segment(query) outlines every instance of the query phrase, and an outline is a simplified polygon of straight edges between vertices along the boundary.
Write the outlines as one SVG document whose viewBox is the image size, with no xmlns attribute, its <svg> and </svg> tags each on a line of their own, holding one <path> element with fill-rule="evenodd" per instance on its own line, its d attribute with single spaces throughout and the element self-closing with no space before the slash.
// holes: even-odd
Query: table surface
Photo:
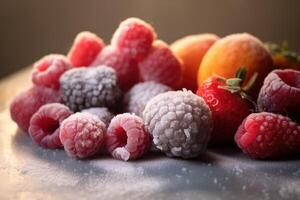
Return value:
<svg viewBox="0 0 300 200">
<path fill-rule="evenodd" d="M 17 92 L 30 86 L 29 74 L 31 69 L 27 68 L 22 71 L 0 81 L 0 111 L 0 199 L 82 199 L 126 199 L 174 199 L 241 199 L 245 200 L 260 199 L 300 199 L 300 159 L 269 161 L 258 161 L 247 158 L 237 149 L 233 147 L 209 149 L 207 153 L 194 160 L 185 160 L 168 158 L 159 154 L 145 156 L 142 160 L 126 162 L 115 160 L 105 156 L 98 155 L 94 159 L 81 161 L 67 157 L 63 150 L 45 150 L 32 143 L 31 139 L 25 134 L 20 132 L 10 118 L 8 108 L 9 102 Z"/>
</svg>

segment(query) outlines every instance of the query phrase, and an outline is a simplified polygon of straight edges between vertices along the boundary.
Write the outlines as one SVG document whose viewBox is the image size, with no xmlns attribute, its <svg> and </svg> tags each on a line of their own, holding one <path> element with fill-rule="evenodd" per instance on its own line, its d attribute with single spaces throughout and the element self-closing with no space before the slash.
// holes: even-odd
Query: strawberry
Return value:
<svg viewBox="0 0 300 200">
<path fill-rule="evenodd" d="M 238 129 L 235 136 L 235 140 L 238 146 L 241 148 L 244 153 L 253 158 L 260 159 L 276 158 L 281 156 L 288 155 L 296 152 L 300 152 L 300 127 L 297 123 L 293 122 L 290 118 L 277 114 L 265 112 L 255 113 L 249 115 L 243 122 Z"/>
<path fill-rule="evenodd" d="M 299 53 L 289 50 L 288 44 L 285 40 L 285 42 L 283 42 L 281 46 L 277 44 L 273 43 L 267 43 L 266 46 L 272 55 L 272 57 L 275 67 L 281 69 L 291 69 L 300 70 L 300 53 Z"/>
<path fill-rule="evenodd" d="M 213 125 L 213 130 L 211 140 L 216 143 L 225 142 L 232 142 L 235 133 L 239 125 L 240 125 L 244 118 L 248 116 L 251 112 L 251 106 L 246 99 L 250 100 L 252 102 L 249 97 L 241 86 L 244 78 L 246 74 L 246 70 L 242 67 L 237 74 L 237 78 L 225 79 L 223 77 L 215 76 L 209 78 L 198 88 L 197 95 L 202 97 L 208 105 L 212 111 Z M 250 82 L 251 85 L 254 82 L 255 76 Z"/>
</svg>

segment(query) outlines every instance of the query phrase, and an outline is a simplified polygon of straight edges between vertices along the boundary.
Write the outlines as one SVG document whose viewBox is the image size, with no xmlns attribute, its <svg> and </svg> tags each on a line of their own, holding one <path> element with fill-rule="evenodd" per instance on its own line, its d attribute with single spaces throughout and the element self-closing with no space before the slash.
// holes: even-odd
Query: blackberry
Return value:
<svg viewBox="0 0 300 200">
<path fill-rule="evenodd" d="M 163 84 L 151 81 L 149 82 L 145 82 L 137 84 L 125 95 L 124 100 L 124 106 L 126 111 L 131 113 L 135 113 L 137 115 L 141 117 L 144 109 L 148 101 L 155 96 L 159 94 L 165 92 L 173 90 L 169 87 Z"/>
<path fill-rule="evenodd" d="M 86 108 L 95 107 L 106 107 L 114 109 L 116 105 L 120 99 L 121 95 L 121 91 L 119 87 L 117 82 L 117 78 L 115 70 L 109 67 L 102 65 L 102 66 L 90 68 L 78 68 L 72 69 L 63 74 L 60 79 L 61 88 L 60 92 L 63 100 L 67 106 L 69 106 L 71 110 L 75 111 L 79 111 Z"/>
<path fill-rule="evenodd" d="M 148 102 L 144 110 L 143 115 L 145 125 L 148 131 L 153 137 L 153 142 L 156 147 L 168 156 L 173 157 L 192 158 L 197 156 L 206 150 L 206 147 L 209 140 L 212 129 L 212 121 L 211 112 L 204 100 L 191 92 L 191 91 L 184 90 L 182 91 L 171 91 L 157 95 Z"/>
</svg>

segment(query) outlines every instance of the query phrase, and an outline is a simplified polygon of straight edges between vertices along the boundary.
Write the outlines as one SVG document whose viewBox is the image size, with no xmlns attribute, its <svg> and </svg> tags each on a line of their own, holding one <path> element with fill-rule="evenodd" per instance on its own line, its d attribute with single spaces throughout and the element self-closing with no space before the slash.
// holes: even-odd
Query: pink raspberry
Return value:
<svg viewBox="0 0 300 200">
<path fill-rule="evenodd" d="M 62 144 L 59 138 L 59 128 L 63 120 L 70 116 L 72 113 L 68 107 L 62 104 L 58 103 L 52 103 L 41 106 L 39 109 L 31 118 L 30 122 L 29 133 L 32 139 L 39 145 L 44 148 L 51 148 L 53 149 L 62 147 Z"/>
<path fill-rule="evenodd" d="M 38 86 L 33 86 L 33 87 L 29 89 L 18 94 L 15 98 L 10 105 L 10 109 L 11 117 L 23 131 L 27 132 L 30 124 L 30 119 L 35 112 L 43 105 L 49 103 L 58 102 L 62 101 L 60 97 L 59 92 L 52 89 Z"/>
<path fill-rule="evenodd" d="M 105 124 L 95 116 L 91 114 L 83 113 L 75 113 L 63 121 L 61 125 L 60 130 L 59 137 L 63 145 L 65 150 L 69 156 L 80 159 L 83 159 L 95 155 L 100 149 L 104 143 L 104 136 L 106 129 Z"/>
<path fill-rule="evenodd" d="M 149 24 L 137 18 L 128 18 L 120 24 L 118 28 L 114 34 L 111 41 L 111 44 L 130 56 L 133 60 L 139 61 L 144 58 L 151 48 L 152 43 L 155 39 L 156 38 L 156 34 L 152 26 Z"/>
<path fill-rule="evenodd" d="M 300 114 L 299 116 L 300 110 L 300 71 L 287 69 L 285 70 L 274 70 L 265 78 L 264 83 L 260 91 L 257 103 L 258 103 L 258 107 L 260 111 L 264 111 L 278 113 L 285 115 L 287 115 L 292 119 L 300 123 Z"/>
<path fill-rule="evenodd" d="M 182 69 L 182 64 L 180 60 L 178 60 L 171 50 L 167 44 L 162 41 L 154 41 L 152 48 L 146 58 L 139 63 L 140 75 L 143 81 L 155 81 L 169 86 L 175 89 L 180 85 L 182 72 L 181 67 Z"/>
<path fill-rule="evenodd" d="M 106 46 L 103 50 L 98 56 L 95 61 L 91 64 L 93 66 L 106 65 L 111 67 L 115 69 L 117 73 L 119 83 L 122 90 L 126 91 L 131 88 L 134 84 L 138 82 L 139 78 L 139 73 L 137 65 L 135 61 L 131 59 L 128 55 L 123 53 L 119 50 L 111 46 Z"/>
<path fill-rule="evenodd" d="M 51 54 L 44 57 L 38 61 L 33 65 L 32 80 L 34 84 L 39 86 L 43 86 L 55 89 L 59 89 L 60 86 L 59 81 L 60 76 L 66 71 L 70 69 L 71 65 L 66 57 L 62 55 L 56 54 Z"/>
<path fill-rule="evenodd" d="M 68 54 L 68 57 L 73 66 L 78 67 L 84 66 L 88 66 L 93 62 L 96 57 L 101 51 L 105 45 L 101 38 L 100 38 L 96 35 L 90 32 L 85 31 L 78 34 L 75 39 L 73 44 Z"/>
<path fill-rule="evenodd" d="M 106 138 L 106 146 L 108 150 L 114 158 L 126 161 L 140 158 L 143 155 L 148 151 L 151 143 L 149 133 L 145 129 L 144 124 L 141 118 L 133 114 L 125 113 L 124 114 L 120 114 L 116 116 L 112 119 L 107 131 Z"/>
<path fill-rule="evenodd" d="M 290 118 L 277 114 L 264 112 L 258 113 L 250 114 L 243 122 L 238 129 L 235 136 L 235 140 L 237 144 L 242 150 L 246 154 L 253 158 L 260 159 L 276 158 L 282 156 L 286 156 L 291 154 L 300 152 L 300 127 L 297 123 L 293 122 Z"/>
</svg>

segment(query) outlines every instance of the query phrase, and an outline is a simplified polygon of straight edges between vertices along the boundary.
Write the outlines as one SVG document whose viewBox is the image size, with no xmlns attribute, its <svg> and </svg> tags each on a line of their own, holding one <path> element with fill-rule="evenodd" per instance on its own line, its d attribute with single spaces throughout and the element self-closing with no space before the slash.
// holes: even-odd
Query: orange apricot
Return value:
<svg viewBox="0 0 300 200">
<path fill-rule="evenodd" d="M 219 75 L 226 78 L 231 78 L 235 77 L 235 75 L 239 68 L 243 67 L 247 69 L 247 75 L 243 84 L 244 87 L 255 73 L 257 73 L 257 77 L 255 82 L 248 92 L 249 95 L 256 99 L 258 95 L 261 86 L 265 77 L 273 68 L 273 63 L 272 58 L 269 52 L 265 47 L 261 41 L 257 38 L 247 33 L 238 33 L 229 35 L 215 42 L 205 55 L 201 63 L 200 67 L 198 71 L 198 85 L 201 85 L 202 82 L 208 78 L 213 75 Z"/>
<path fill-rule="evenodd" d="M 196 92 L 197 86 L 197 72 L 203 57 L 207 51 L 219 38 L 219 37 L 213 34 L 198 34 L 196 35 L 192 35 L 186 36 L 177 40 L 172 44 L 171 43 L 171 48 L 175 55 L 182 60 L 183 64 L 182 85 L 181 87 L 189 89 Z"/>
</svg>

